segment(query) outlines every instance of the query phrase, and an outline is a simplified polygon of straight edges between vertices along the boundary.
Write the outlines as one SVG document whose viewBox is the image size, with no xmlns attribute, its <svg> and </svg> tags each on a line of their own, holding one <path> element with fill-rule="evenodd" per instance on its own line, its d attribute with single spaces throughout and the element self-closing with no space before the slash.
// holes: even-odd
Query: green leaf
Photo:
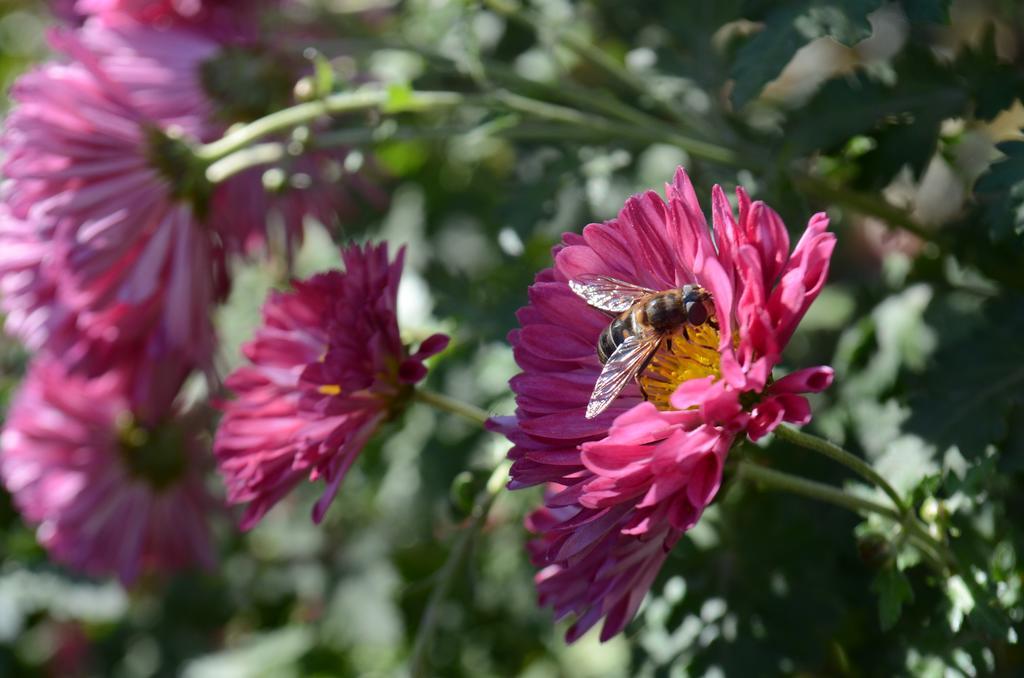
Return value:
<svg viewBox="0 0 1024 678">
<path fill-rule="evenodd" d="M 949 23 L 950 17 L 949 10 L 953 0 L 902 0 L 901 5 L 909 21 L 915 23 L 934 23 L 945 24 Z"/>
<path fill-rule="evenodd" d="M 855 183 L 860 189 L 879 190 L 887 186 L 903 167 L 909 167 L 914 177 L 920 177 L 934 154 L 941 127 L 941 120 L 932 117 L 909 124 L 894 124 L 883 128 L 874 135 L 875 147 L 859 158 L 857 163 L 859 171 Z"/>
<path fill-rule="evenodd" d="M 778 76 L 800 48 L 815 39 L 828 36 L 844 44 L 850 45 L 871 35 L 871 28 L 867 15 L 883 4 L 877 0 L 813 0 L 779 7 L 769 12 L 764 20 L 764 28 L 750 39 L 738 50 L 732 72 L 735 83 L 731 96 L 733 105 L 739 108 L 758 95 L 767 84 Z"/>
<path fill-rule="evenodd" d="M 449 489 L 449 499 L 453 508 L 457 510 L 462 518 L 469 515 L 472 509 L 475 497 L 479 489 L 478 485 L 483 484 L 476 482 L 473 474 L 469 471 L 461 471 L 453 480 Z"/>
<path fill-rule="evenodd" d="M 990 25 L 978 46 L 965 48 L 957 58 L 954 67 L 974 101 L 974 115 L 983 120 L 991 120 L 1007 109 L 1024 94 L 1024 74 L 1013 64 L 1000 60 L 996 51 L 994 25 Z"/>
<path fill-rule="evenodd" d="M 879 596 L 879 621 L 883 631 L 891 629 L 899 619 L 902 613 L 903 605 L 914 601 L 914 595 L 909 581 L 905 575 L 895 567 L 890 567 L 880 572 L 873 582 L 872 588 Z"/>
<path fill-rule="evenodd" d="M 946 318 L 948 324 L 974 326 L 956 339 L 940 347 L 930 363 L 929 368 L 913 388 L 910 399 L 913 413 L 907 423 L 907 427 L 944 449 L 955 444 L 967 460 L 982 457 L 987 445 L 999 442 L 1007 436 L 1007 418 L 1013 407 L 1024 400 L 1024 315 L 1024 300 L 1014 296 L 989 305 L 982 314 Z M 940 326 L 938 333 L 940 337 L 946 334 Z"/>
<path fill-rule="evenodd" d="M 964 113 L 969 96 L 949 67 L 938 64 L 930 54 L 921 50 L 908 48 L 894 64 L 896 79 L 894 83 L 882 82 L 865 73 L 837 78 L 827 82 L 807 104 L 792 115 L 786 126 L 786 141 L 792 152 L 803 155 L 817 150 L 834 150 L 858 134 L 868 134 L 887 147 L 886 153 L 905 157 L 904 161 L 923 166 L 922 158 L 929 158 L 936 143 L 939 124 L 946 119 Z M 889 137 L 879 135 L 894 127 L 901 131 L 915 127 L 911 149 L 901 148 L 905 138 L 899 134 Z M 891 167 L 898 160 L 885 163 Z"/>
<path fill-rule="evenodd" d="M 999 144 L 996 148 L 1006 156 L 992 165 L 977 181 L 974 187 L 975 199 L 983 219 L 987 226 L 991 238 L 996 241 L 1004 240 L 1018 236 L 1024 231 L 1024 141 L 1009 141 Z"/>
<path fill-rule="evenodd" d="M 401 112 L 408 108 L 414 100 L 412 87 L 405 83 L 393 83 L 388 85 L 387 89 L 388 99 L 382 107 L 383 112 Z"/>
<path fill-rule="evenodd" d="M 314 93 L 317 98 L 324 97 L 330 94 L 335 90 L 336 80 L 336 73 L 331 63 L 324 55 L 317 51 L 312 56 L 314 71 L 313 79 L 314 87 Z"/>
</svg>

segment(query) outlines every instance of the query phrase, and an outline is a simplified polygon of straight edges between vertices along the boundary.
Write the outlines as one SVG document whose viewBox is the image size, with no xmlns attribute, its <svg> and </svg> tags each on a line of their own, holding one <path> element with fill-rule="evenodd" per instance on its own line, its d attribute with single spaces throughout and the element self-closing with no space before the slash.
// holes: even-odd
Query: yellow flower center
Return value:
<svg viewBox="0 0 1024 678">
<path fill-rule="evenodd" d="M 669 399 L 679 385 L 685 381 L 712 376 L 717 380 L 720 376 L 719 332 L 708 323 L 697 326 L 684 326 L 680 332 L 663 341 L 661 346 L 650 363 L 640 376 L 639 382 L 647 397 L 659 410 L 668 410 L 672 409 Z"/>
</svg>

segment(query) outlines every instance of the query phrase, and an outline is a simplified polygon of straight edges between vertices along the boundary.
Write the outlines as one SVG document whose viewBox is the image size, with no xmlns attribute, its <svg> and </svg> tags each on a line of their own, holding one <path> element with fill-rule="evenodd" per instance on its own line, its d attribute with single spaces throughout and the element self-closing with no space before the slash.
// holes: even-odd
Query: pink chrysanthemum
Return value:
<svg viewBox="0 0 1024 678">
<path fill-rule="evenodd" d="M 242 528 L 250 528 L 278 501 L 305 478 L 325 480 L 327 487 L 314 509 L 313 520 L 320 521 L 337 492 L 342 479 L 378 426 L 400 409 L 411 394 L 412 386 L 426 375 L 425 359 L 445 348 L 449 338 L 433 334 L 411 355 L 401 342 L 396 315 L 397 290 L 402 269 L 403 253 L 389 263 L 386 245 L 348 248 L 342 252 L 346 271 L 331 271 L 294 284 L 292 292 L 271 294 L 263 308 L 264 324 L 243 350 L 251 364 L 238 369 L 226 382 L 238 397 L 226 404 L 214 447 L 231 503 L 248 503 Z"/>
<path fill-rule="evenodd" d="M 17 263 L 0 266 L 0 285 L 6 290 L 4 305 L 11 313 L 7 327 L 60 356 L 86 375 L 98 375 L 116 367 L 136 375 L 130 388 L 140 404 L 160 411 L 170 403 L 146 403 L 157 390 L 173 394 L 176 388 L 157 389 L 153 379 L 181 380 L 192 367 L 206 364 L 212 351 L 212 330 L 208 317 L 209 306 L 224 293 L 223 262 L 215 246 L 196 219 L 191 206 L 176 196 L 174 143 L 160 130 L 170 128 L 201 137 L 206 129 L 202 94 L 192 87 L 171 88 L 213 51 L 213 44 L 189 36 L 138 29 L 120 31 L 86 28 L 77 33 L 54 33 L 54 46 L 80 59 L 72 64 L 47 64 L 20 78 L 11 92 L 16 104 L 6 123 L 1 145 L 7 156 L 2 171 L 9 178 L 3 190 L 7 213 L 0 224 L 3 239 L 15 238 L 26 244 Z M 32 322 L 45 317 L 71 323 L 75 351 L 70 350 L 66 331 L 46 336 L 47 323 Z"/>
<path fill-rule="evenodd" d="M 259 12 L 280 3 L 282 0 L 76 0 L 71 3 L 65 1 L 57 4 L 54 9 L 58 15 L 72 21 L 95 17 L 107 23 L 115 23 L 128 19 L 158 27 L 187 27 L 221 39 L 231 40 L 248 39 L 256 35 Z"/>
<path fill-rule="evenodd" d="M 288 105 L 293 81 L 298 77 L 286 61 L 273 54 L 217 43 L 201 34 L 181 29 L 159 29 L 127 20 L 106 25 L 93 22 L 69 36 L 71 55 L 92 67 L 111 89 L 125 93 L 133 106 L 154 125 L 195 141 L 208 142 L 226 133 L 227 125 L 274 112 L 275 107 Z M 382 202 L 376 188 L 357 175 L 342 170 L 347 151 L 336 149 L 303 154 L 282 166 L 292 184 L 269 192 L 263 185 L 263 168 L 252 168 L 213 187 L 210 195 L 200 194 L 203 219 L 230 254 L 248 254 L 266 243 L 267 218 L 282 219 L 287 246 L 302 238 L 304 217 L 311 216 L 327 224 L 337 215 L 346 215 L 353 206 L 352 191 Z M 159 171 L 197 182 L 186 175 L 188 168 L 174 164 L 189 160 L 172 156 L 185 150 L 171 143 L 149 151 L 164 155 L 156 159 Z M 203 193 L 201 186 L 175 186 Z"/>
<path fill-rule="evenodd" d="M 169 421 L 165 426 L 149 430 L 134 426 L 120 380 L 114 374 L 90 381 L 67 375 L 56 363 L 36 362 L 13 401 L 0 442 L 0 476 L 26 520 L 38 525 L 37 538 L 56 560 L 93 575 L 116 574 L 127 585 L 144 572 L 173 571 L 194 565 L 211 566 L 214 558 L 205 516 L 215 506 L 206 494 L 199 468 L 202 450 L 183 422 Z"/>
<path fill-rule="evenodd" d="M 8 179 L 0 192 L 5 206 L 0 218 L 0 242 L 17 244 L 17 252 L 0 252 L 0 282 L 8 331 L 70 364 L 76 372 L 93 376 L 117 369 L 131 376 L 130 389 L 138 410 L 160 414 L 190 370 L 208 368 L 214 342 L 208 311 L 227 291 L 226 254 L 247 253 L 266 240 L 267 214 L 281 213 L 289 246 L 301 236 L 303 218 L 307 213 L 327 222 L 340 208 L 339 191 L 322 180 L 307 190 L 265 195 L 258 171 L 230 179 L 210 195 L 180 136 L 205 142 L 222 135 L 227 121 L 205 90 L 212 63 L 219 82 L 235 82 L 226 72 L 239 62 L 234 52 L 224 63 L 217 61 L 228 49 L 195 31 L 147 26 L 128 19 L 117 22 L 88 22 L 80 29 L 53 32 L 53 46 L 73 60 L 67 64 L 47 64 L 20 78 L 11 92 L 15 105 L 5 125 L 0 147 L 7 156 L 2 170 Z"/>
<path fill-rule="evenodd" d="M 529 527 L 542 536 L 531 546 L 541 601 L 553 606 L 558 616 L 576 615 L 567 639 L 574 640 L 604 617 L 602 640 L 617 634 L 633 617 L 669 549 L 697 520 L 718 491 L 725 457 L 738 435 L 759 439 L 784 421 L 805 425 L 810 419 L 810 407 L 801 393 L 824 390 L 832 381 L 830 367 L 805 368 L 774 381 L 771 374 L 796 326 L 825 282 L 834 241 L 823 213 L 814 216 L 792 254 L 786 228 L 776 213 L 738 188 L 739 221 L 719 186 L 713 190 L 714 240 L 686 174 L 681 168 L 667 189 L 667 202 L 653 192 L 632 197 L 614 221 L 589 225 L 581 235 L 567 233 L 556 251 L 554 268 L 541 272 L 530 289 L 530 304 L 517 314 L 522 328 L 509 334 L 522 373 L 510 382 L 517 395 L 516 416 L 491 420 L 492 427 L 505 433 L 513 443 L 510 488 L 550 484 L 545 507 L 530 517 Z M 602 415 L 586 420 L 585 410 L 602 367 L 594 346 L 611 319 L 576 296 L 567 283 L 587 274 L 608 276 L 655 290 L 668 290 L 696 282 L 712 294 L 720 331 L 708 322 L 663 346 L 639 378 L 649 399 L 643 403 L 639 386 L 631 383 Z"/>
</svg>

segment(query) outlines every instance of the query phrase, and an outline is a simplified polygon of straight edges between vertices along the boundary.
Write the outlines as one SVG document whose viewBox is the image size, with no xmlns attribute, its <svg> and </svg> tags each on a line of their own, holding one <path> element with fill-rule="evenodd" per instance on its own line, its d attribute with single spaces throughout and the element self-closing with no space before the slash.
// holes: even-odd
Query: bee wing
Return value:
<svg viewBox="0 0 1024 678">
<path fill-rule="evenodd" d="M 602 310 L 618 313 L 626 311 L 640 298 L 655 293 L 653 290 L 612 278 L 607 276 L 586 274 L 569 281 L 570 288 L 590 305 Z"/>
<path fill-rule="evenodd" d="M 629 336 L 620 344 L 609 358 L 597 380 L 586 411 L 586 418 L 591 419 L 597 416 L 609 406 L 628 382 L 636 376 L 659 347 L 661 338 L 656 332 L 648 331 L 641 334 Z"/>
</svg>

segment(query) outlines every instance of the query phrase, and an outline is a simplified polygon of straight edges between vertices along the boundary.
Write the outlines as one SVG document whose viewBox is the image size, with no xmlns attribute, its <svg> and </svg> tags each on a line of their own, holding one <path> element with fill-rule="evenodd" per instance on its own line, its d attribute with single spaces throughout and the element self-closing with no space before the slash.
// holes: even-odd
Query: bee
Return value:
<svg viewBox="0 0 1024 678">
<path fill-rule="evenodd" d="M 687 326 L 697 327 L 706 323 L 717 329 L 714 306 L 711 294 L 701 286 L 692 283 L 673 289 L 657 291 L 602 275 L 583 275 L 569 281 L 570 288 L 590 305 L 615 317 L 602 332 L 597 345 L 597 355 L 604 366 L 597 380 L 586 410 L 586 418 L 591 419 L 603 412 L 632 378 L 637 380 L 666 341 L 671 348 L 672 337 L 681 331 L 685 338 Z"/>
</svg>

